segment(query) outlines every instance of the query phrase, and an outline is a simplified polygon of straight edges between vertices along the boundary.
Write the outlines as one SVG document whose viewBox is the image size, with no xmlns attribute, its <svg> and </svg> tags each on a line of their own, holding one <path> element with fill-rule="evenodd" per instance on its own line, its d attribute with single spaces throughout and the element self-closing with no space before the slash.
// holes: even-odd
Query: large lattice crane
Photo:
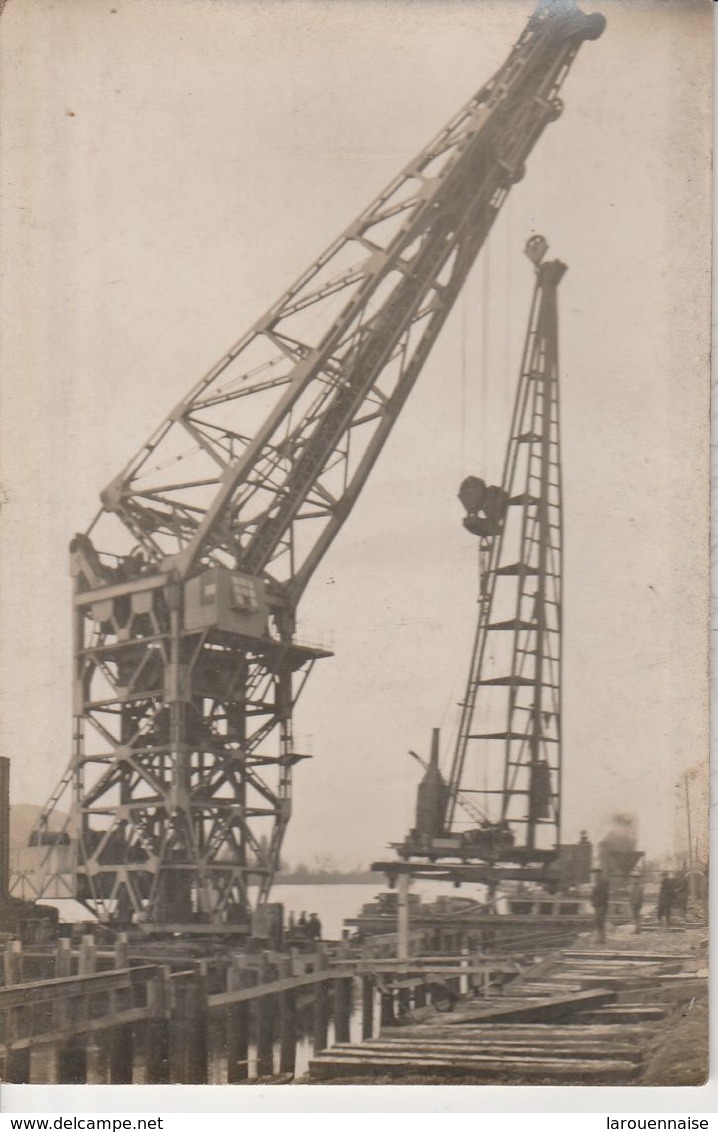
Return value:
<svg viewBox="0 0 718 1132">
<path fill-rule="evenodd" d="M 544 261 L 547 245 L 542 236 L 533 236 L 525 247 L 536 276 L 501 485 L 491 486 L 474 476 L 464 480 L 459 495 L 467 511 L 463 524 L 478 538 L 479 562 L 478 614 L 466 688 L 461 707 L 457 740 L 447 782 L 440 776 L 437 757 L 421 783 L 416 826 L 400 849 L 401 856 L 522 864 L 547 863 L 555 856 L 560 839 L 562 570 L 562 505 L 559 417 L 558 288 L 567 267 L 558 260 Z"/>
<path fill-rule="evenodd" d="M 267 900 L 289 814 L 292 767 L 300 757 L 292 736 L 292 711 L 313 663 L 327 652 L 296 641 L 295 616 L 300 595 L 352 508 L 496 217 L 542 131 L 561 111 L 559 91 L 582 41 L 600 36 L 604 17 L 584 15 L 571 0 L 542 0 L 501 69 L 177 406 L 132 461 L 102 493 L 102 508 L 89 530 L 72 541 L 75 624 L 75 738 L 67 784 L 73 800 L 68 832 L 74 850 L 78 896 L 109 920 L 144 922 L 156 929 L 245 927 L 253 901 Z M 40 836 L 51 827 L 47 811 Z"/>
</svg>

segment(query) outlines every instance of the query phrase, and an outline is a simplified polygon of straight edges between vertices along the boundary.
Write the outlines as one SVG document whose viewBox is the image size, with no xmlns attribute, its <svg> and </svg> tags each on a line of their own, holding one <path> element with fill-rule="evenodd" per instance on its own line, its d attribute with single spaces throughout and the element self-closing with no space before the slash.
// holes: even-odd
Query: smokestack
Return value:
<svg viewBox="0 0 718 1132">
<path fill-rule="evenodd" d="M 433 729 L 429 762 L 422 780 L 418 787 L 415 830 L 419 833 L 431 837 L 440 837 L 443 831 L 448 791 L 440 772 L 438 762 L 440 733 L 440 729 Z"/>
<path fill-rule="evenodd" d="M 440 728 L 434 728 L 432 731 L 432 736 L 430 758 L 430 765 L 438 769 L 439 752 L 440 732 Z"/>
<path fill-rule="evenodd" d="M 610 875 L 627 878 L 644 853 L 636 849 L 638 837 L 638 823 L 636 815 L 628 813 L 617 813 L 611 816 L 608 832 L 599 845 L 599 859 L 604 872 Z"/>
<path fill-rule="evenodd" d="M 638 821 L 635 814 L 627 813 L 614 813 L 609 820 L 609 827 L 604 839 L 606 846 L 612 850 L 635 851 L 638 840 Z"/>
</svg>

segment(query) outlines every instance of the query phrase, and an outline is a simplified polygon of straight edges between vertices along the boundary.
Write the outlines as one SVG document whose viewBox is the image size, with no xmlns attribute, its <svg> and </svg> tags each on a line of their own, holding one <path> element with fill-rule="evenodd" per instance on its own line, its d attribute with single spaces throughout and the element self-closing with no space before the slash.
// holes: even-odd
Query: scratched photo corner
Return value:
<svg viewBox="0 0 718 1132">
<path fill-rule="evenodd" d="M 11 0 L 2 8 L 0 236 L 3 244 L 0 567 L 0 1081 L 33 1084 L 200 1084 L 703 1085 L 708 1075 L 708 553 L 712 17 L 710 0 L 260 0 Z"/>
</svg>

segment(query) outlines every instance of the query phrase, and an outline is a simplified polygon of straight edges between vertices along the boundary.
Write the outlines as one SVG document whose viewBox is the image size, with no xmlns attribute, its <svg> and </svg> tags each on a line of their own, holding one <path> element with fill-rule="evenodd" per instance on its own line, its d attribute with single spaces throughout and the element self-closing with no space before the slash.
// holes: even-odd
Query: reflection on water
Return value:
<svg viewBox="0 0 718 1132">
<path fill-rule="evenodd" d="M 313 1020 L 311 994 L 308 992 L 304 1005 L 297 1010 L 297 1029 L 295 1075 L 296 1080 L 302 1077 L 308 1072 L 309 1063 L 313 1056 L 313 1046 L 311 1034 Z M 208 1084 L 227 1084 L 227 1050 L 218 1045 L 210 1054 L 208 1064 Z M 360 996 L 355 994 L 350 1021 L 350 1041 L 357 1042 L 361 1041 L 362 1017 Z M 256 1041 L 250 1041 L 248 1055 L 248 1071 L 250 1080 L 257 1079 L 257 1048 Z M 331 1048 L 335 1040 L 334 1022 L 330 1021 L 328 1025 L 327 1047 Z M 274 1044 L 274 1073 L 279 1074 L 279 1043 L 276 1037 Z M 374 1026 L 377 1026 L 379 1006 L 375 995 L 374 1008 Z"/>
</svg>

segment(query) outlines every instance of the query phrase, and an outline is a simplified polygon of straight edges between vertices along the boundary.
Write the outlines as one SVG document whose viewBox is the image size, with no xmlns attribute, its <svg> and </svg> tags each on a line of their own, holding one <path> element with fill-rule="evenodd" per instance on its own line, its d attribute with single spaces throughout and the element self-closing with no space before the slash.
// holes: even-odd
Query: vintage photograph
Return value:
<svg viewBox="0 0 718 1132">
<path fill-rule="evenodd" d="M 702 1085 L 708 1077 L 708 643 L 712 4 L 707 0 L 8 0 L 1 12 L 0 403 L 0 1081 L 13 1084 L 400 1085 Z"/>
</svg>

